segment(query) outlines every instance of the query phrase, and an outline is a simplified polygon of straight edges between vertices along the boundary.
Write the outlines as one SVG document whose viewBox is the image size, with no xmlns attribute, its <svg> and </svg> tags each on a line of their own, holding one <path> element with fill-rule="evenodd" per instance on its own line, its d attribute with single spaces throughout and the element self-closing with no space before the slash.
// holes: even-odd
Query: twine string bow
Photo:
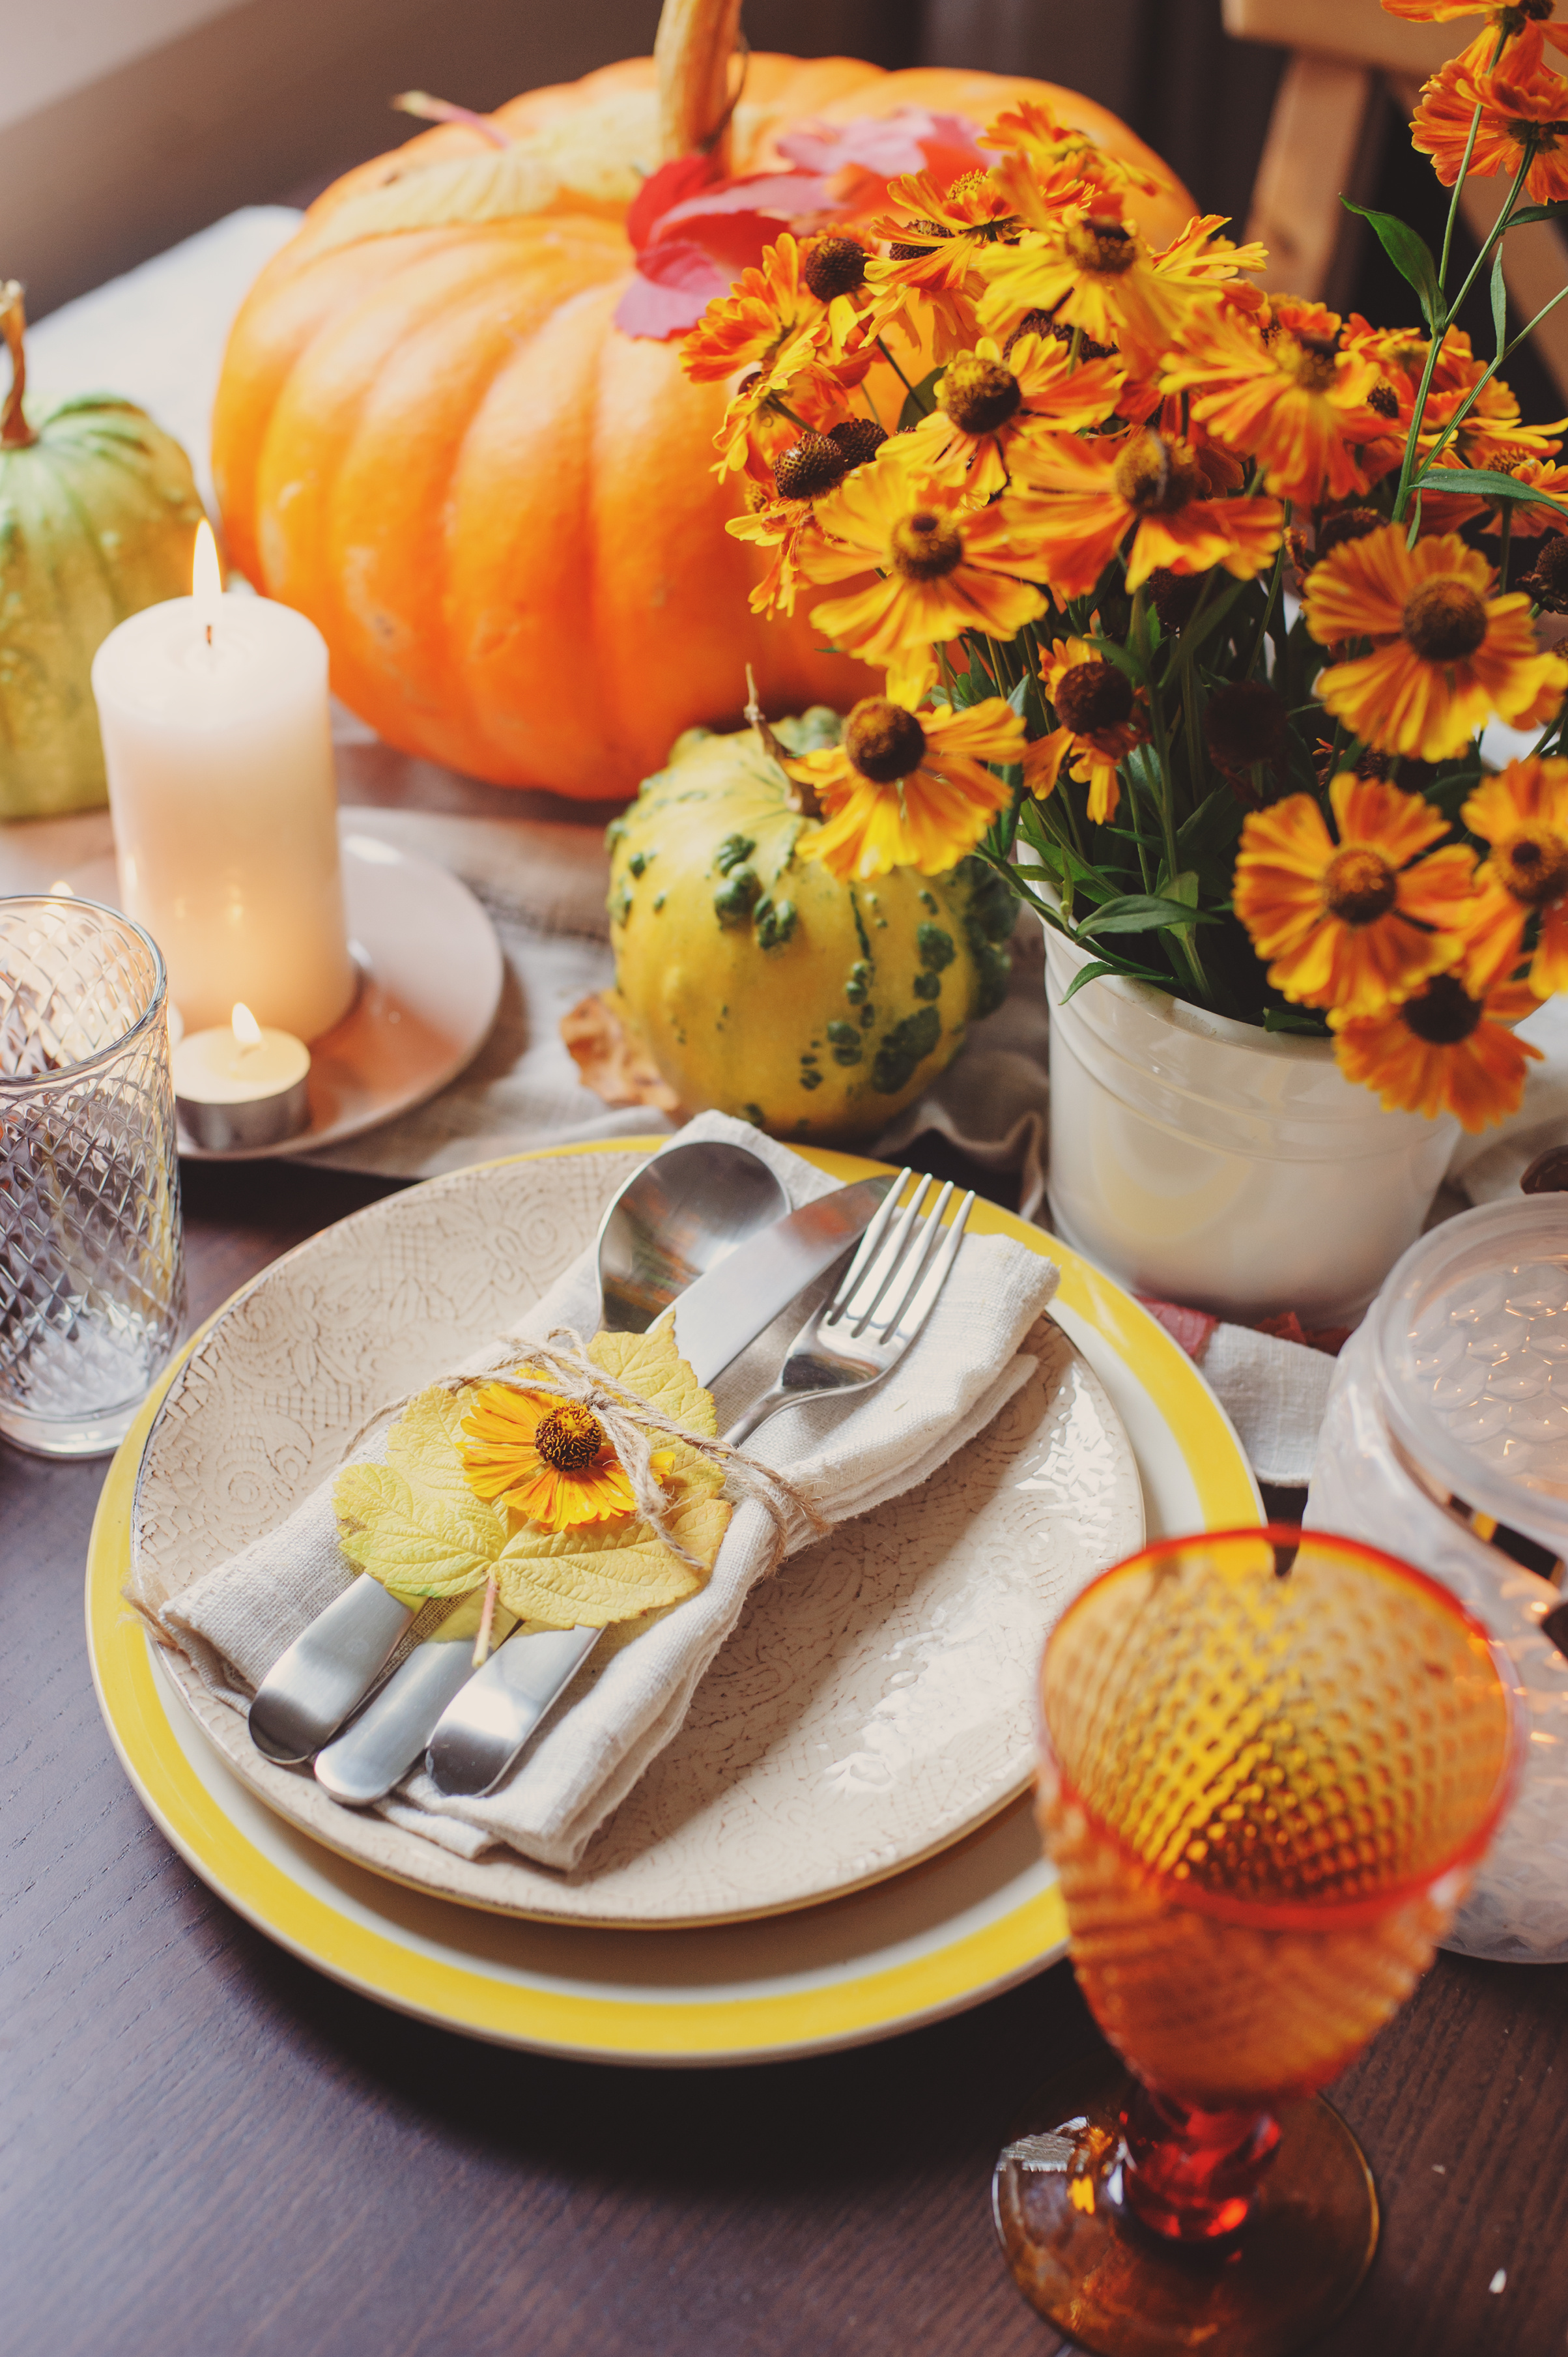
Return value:
<svg viewBox="0 0 1568 2357">
<path fill-rule="evenodd" d="M 684 1544 L 674 1527 L 671 1503 L 651 1465 L 655 1439 L 679 1442 L 724 1469 L 728 1488 L 761 1504 L 772 1523 L 776 1558 L 786 1542 L 792 1515 L 800 1515 L 817 1536 L 832 1527 L 805 1492 L 773 1469 L 725 1441 L 696 1431 L 671 1417 L 590 1360 L 581 1337 L 571 1328 L 558 1328 L 542 1342 L 506 1338 L 528 1357 L 528 1363 L 508 1372 L 446 1377 L 443 1386 L 454 1393 L 495 1383 L 526 1396 L 545 1395 L 581 1404 L 596 1418 L 628 1480 L 638 1513 L 671 1554 L 692 1569 L 705 1573 L 709 1567 Z"/>
</svg>

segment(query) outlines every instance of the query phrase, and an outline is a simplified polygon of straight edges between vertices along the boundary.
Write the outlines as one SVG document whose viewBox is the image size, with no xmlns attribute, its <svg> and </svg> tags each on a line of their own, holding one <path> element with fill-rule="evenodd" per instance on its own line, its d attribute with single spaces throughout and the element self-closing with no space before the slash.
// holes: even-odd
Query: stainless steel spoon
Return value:
<svg viewBox="0 0 1568 2357">
<path fill-rule="evenodd" d="M 420 1609 L 404 1605 L 370 1575 L 362 1575 L 307 1627 L 268 1672 L 250 1707 L 249 1730 L 259 1750 L 282 1764 L 300 1764 L 317 1753 L 317 1773 L 327 1790 L 344 1803 L 361 1805 L 382 1795 L 419 1756 L 448 1701 L 472 1672 L 471 1646 L 436 1639 L 414 1648 L 368 1708 L 336 1743 L 332 1738 L 373 1687 Z M 775 1222 L 789 1211 L 788 1198 L 770 1168 L 747 1148 L 713 1140 L 669 1147 L 632 1175 L 600 1221 L 596 1256 L 601 1303 L 596 1325 L 621 1332 L 644 1332 L 683 1290 L 752 1233 Z"/>
</svg>

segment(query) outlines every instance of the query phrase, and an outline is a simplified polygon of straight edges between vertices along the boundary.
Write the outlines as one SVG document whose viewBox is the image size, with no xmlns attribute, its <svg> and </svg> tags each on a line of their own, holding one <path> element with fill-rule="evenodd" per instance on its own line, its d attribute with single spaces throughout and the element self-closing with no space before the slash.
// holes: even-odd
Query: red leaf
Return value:
<svg viewBox="0 0 1568 2357">
<path fill-rule="evenodd" d="M 640 251 L 650 241 L 660 220 L 672 207 L 716 179 L 712 156 L 693 153 L 661 165 L 645 179 L 627 214 L 626 232 L 635 249 Z"/>
<path fill-rule="evenodd" d="M 745 212 L 771 213 L 779 226 L 802 214 L 832 207 L 827 179 L 819 175 L 792 172 L 747 176 L 672 204 L 656 224 L 652 235 L 656 240 L 678 223 L 689 234 L 693 223 L 708 217 Z"/>
<path fill-rule="evenodd" d="M 950 166 L 953 173 L 985 166 L 990 160 L 976 144 L 976 126 L 957 114 L 933 114 L 923 108 L 904 105 L 885 117 L 860 117 L 846 124 L 805 124 L 777 140 L 779 152 L 802 169 L 830 176 L 852 165 L 886 179 L 939 165 Z"/>
<path fill-rule="evenodd" d="M 615 324 L 625 335 L 662 340 L 691 328 L 714 296 L 727 291 L 732 274 L 719 268 L 700 246 L 688 241 L 667 240 L 645 250 L 638 258 L 637 268 L 615 314 Z"/>
</svg>

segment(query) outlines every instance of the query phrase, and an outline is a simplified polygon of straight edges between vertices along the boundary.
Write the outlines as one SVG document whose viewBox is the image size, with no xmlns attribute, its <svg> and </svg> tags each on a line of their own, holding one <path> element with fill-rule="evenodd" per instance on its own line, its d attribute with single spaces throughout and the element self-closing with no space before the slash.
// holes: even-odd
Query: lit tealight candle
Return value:
<svg viewBox="0 0 1568 2357">
<path fill-rule="evenodd" d="M 215 1152 L 279 1144 L 302 1131 L 309 1122 L 307 1085 L 311 1056 L 303 1042 L 285 1031 L 260 1027 L 248 1006 L 236 1003 L 229 1025 L 190 1033 L 173 1049 L 172 1070 L 178 1124 L 193 1144 Z"/>
<path fill-rule="evenodd" d="M 163 951 L 172 995 L 193 1030 L 220 1024 L 236 999 L 253 1006 L 261 1020 L 311 1041 L 337 1024 L 353 1001 L 358 980 L 346 941 L 328 692 L 328 651 L 320 632 L 304 615 L 263 597 L 225 594 L 209 526 L 199 531 L 191 596 L 151 606 L 124 620 L 102 643 L 92 663 L 124 904 Z"/>
</svg>

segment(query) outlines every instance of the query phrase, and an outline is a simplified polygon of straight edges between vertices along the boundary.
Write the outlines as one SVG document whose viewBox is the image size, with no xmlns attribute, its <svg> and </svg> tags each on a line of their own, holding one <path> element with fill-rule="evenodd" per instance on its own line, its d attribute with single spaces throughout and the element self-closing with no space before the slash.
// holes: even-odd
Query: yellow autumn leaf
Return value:
<svg viewBox="0 0 1568 2357">
<path fill-rule="evenodd" d="M 368 238 L 444 226 L 525 218 L 561 209 L 622 219 L 642 183 L 637 162 L 650 169 L 659 156 L 658 95 L 650 90 L 622 91 L 516 139 L 509 146 L 411 162 L 382 184 L 348 199 L 303 233 L 310 254 L 325 253 Z"/>
<path fill-rule="evenodd" d="M 415 1396 L 388 1434 L 386 1465 L 357 1464 L 342 1469 L 333 1490 L 341 1546 L 348 1559 L 391 1587 L 411 1596 L 462 1595 L 482 1586 L 494 1570 L 501 1603 L 521 1620 L 553 1628 L 610 1626 L 680 1601 L 703 1586 L 730 1518 L 722 1472 L 692 1446 L 658 1440 L 674 1459 L 666 1481 L 673 1533 L 705 1568 L 700 1573 L 682 1562 L 639 1520 L 583 1525 L 553 1534 L 476 1496 L 463 1476 L 461 1421 L 467 1411 L 467 1395 L 435 1385 Z M 689 1430 L 712 1437 L 716 1428 L 713 1400 L 680 1355 L 669 1322 L 646 1336 L 600 1334 L 588 1348 L 592 1361 Z"/>
<path fill-rule="evenodd" d="M 333 1488 L 340 1549 L 350 1562 L 403 1594 L 424 1596 L 456 1595 L 484 1582 L 502 1549 L 505 1534 L 499 1519 L 470 1494 L 474 1513 L 457 1512 L 442 1494 L 412 1482 L 392 1465 L 357 1463 L 342 1469 Z"/>
</svg>

